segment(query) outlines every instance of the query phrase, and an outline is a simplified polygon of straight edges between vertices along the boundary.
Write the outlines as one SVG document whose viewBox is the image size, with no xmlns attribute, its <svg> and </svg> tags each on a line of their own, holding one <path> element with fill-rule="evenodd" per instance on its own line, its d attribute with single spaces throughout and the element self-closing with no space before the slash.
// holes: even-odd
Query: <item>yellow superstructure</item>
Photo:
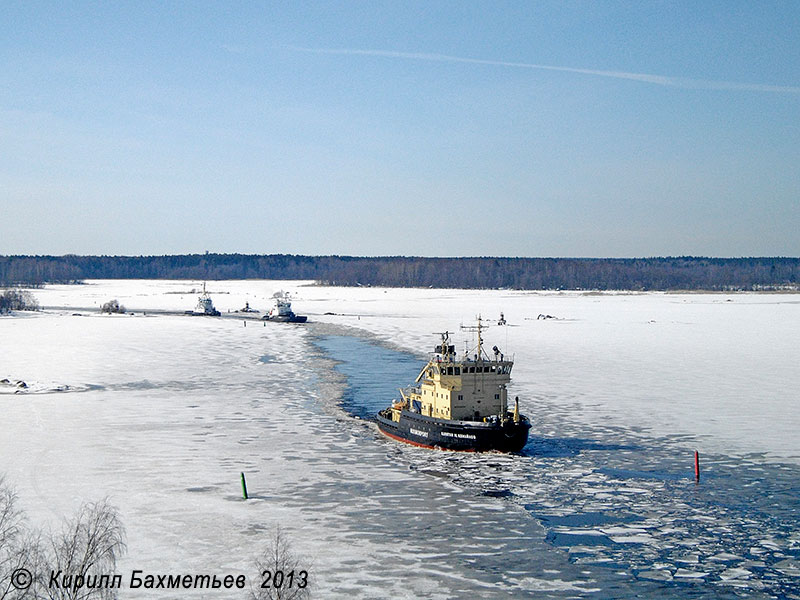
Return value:
<svg viewBox="0 0 800 600">
<path fill-rule="evenodd" d="M 472 421 L 481 421 L 494 415 L 502 419 L 507 418 L 508 401 L 507 389 L 514 360 L 506 360 L 495 345 L 493 359 L 483 351 L 481 334 L 482 326 L 479 317 L 477 329 L 478 344 L 473 354 L 466 353 L 460 359 L 456 357 L 455 348 L 449 344 L 449 333 L 442 334 L 442 344 L 436 347 L 435 354 L 421 371 L 415 382 L 419 385 L 403 393 L 403 402 L 393 407 L 394 420 L 399 420 L 400 409 L 407 408 L 423 415 L 442 419 Z"/>
</svg>

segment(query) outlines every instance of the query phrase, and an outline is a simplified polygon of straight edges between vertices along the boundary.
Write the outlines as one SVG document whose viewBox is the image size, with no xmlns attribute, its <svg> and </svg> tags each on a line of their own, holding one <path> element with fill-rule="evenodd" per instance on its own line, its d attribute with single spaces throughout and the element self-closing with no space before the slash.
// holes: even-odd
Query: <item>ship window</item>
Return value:
<svg viewBox="0 0 800 600">
<path fill-rule="evenodd" d="M 456 375 L 460 375 L 460 367 L 455 367 L 454 370 L 454 374 Z"/>
<path fill-rule="evenodd" d="M 447 367 L 447 375 L 453 375 L 453 367 Z"/>
<path fill-rule="evenodd" d="M 474 373 L 475 372 L 475 368 L 476 367 L 472 366 L 468 368 L 470 373 Z"/>
<path fill-rule="evenodd" d="M 486 366 L 484 366 L 483 370 L 486 374 L 487 373 L 490 371 L 490 367 Z"/>
<path fill-rule="evenodd" d="M 463 400 L 463 395 L 458 395 L 458 400 Z"/>
<path fill-rule="evenodd" d="M 500 395 L 499 394 L 495 394 L 495 399 L 499 399 L 500 397 Z"/>
</svg>

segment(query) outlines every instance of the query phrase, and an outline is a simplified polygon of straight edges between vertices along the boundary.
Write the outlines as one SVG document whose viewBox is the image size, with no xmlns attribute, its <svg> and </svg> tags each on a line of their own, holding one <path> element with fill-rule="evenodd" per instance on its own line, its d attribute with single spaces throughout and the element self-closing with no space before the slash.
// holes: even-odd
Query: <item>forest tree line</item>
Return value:
<svg viewBox="0 0 800 600">
<path fill-rule="evenodd" d="M 349 286 L 426 287 L 446 288 L 538 290 L 542 289 L 599 290 L 726 290 L 800 289 L 800 258 L 773 257 L 742 258 L 669 257 L 647 258 L 504 258 L 482 257 L 450 258 L 406 257 L 376 257 L 219 254 L 202 254 L 151 256 L 0 256 L 0 286 L 36 286 L 48 283 L 77 283 L 89 279 L 192 279 L 199 280 L 254 279 L 312 280 L 321 284 Z"/>
</svg>

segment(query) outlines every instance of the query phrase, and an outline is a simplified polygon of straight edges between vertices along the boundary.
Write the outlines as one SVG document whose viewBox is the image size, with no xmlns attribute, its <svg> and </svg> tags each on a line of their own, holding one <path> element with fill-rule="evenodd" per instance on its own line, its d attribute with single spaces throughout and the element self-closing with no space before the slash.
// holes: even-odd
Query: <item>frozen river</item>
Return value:
<svg viewBox="0 0 800 600">
<path fill-rule="evenodd" d="M 307 564 L 317 597 L 334 598 L 537 598 L 793 597 L 800 581 L 799 482 L 800 296 L 788 294 L 601 294 L 315 287 L 298 282 L 238 281 L 209 283 L 209 292 L 226 319 L 160 315 L 152 311 L 192 309 L 201 282 L 97 281 L 82 286 L 52 286 L 34 292 L 42 305 L 61 308 L 0 319 L 0 379 L 27 381 L 28 393 L 0 393 L 0 467 L 33 523 L 56 525 L 82 502 L 108 496 L 119 509 L 128 533 L 128 553 L 119 571 L 243 573 L 255 580 L 254 560 L 268 532 L 280 524 Z M 515 357 L 512 390 L 533 422 L 530 442 L 521 455 L 468 455 L 420 450 L 381 437 L 368 417 L 417 375 L 417 367 L 444 331 L 472 322 L 478 313 L 496 322 L 502 311 L 509 325 L 490 327 L 485 339 Z M 307 327 L 243 321 L 228 313 L 248 304 L 263 311 L 274 290 L 292 291 L 295 312 L 310 315 Z M 115 297 L 136 315 L 99 316 L 99 305 Z M 693 450 L 700 450 L 703 477 L 693 482 Z M 251 500 L 241 500 L 239 472 L 246 472 Z M 204 598 L 245 597 L 241 592 L 207 591 Z"/>
</svg>

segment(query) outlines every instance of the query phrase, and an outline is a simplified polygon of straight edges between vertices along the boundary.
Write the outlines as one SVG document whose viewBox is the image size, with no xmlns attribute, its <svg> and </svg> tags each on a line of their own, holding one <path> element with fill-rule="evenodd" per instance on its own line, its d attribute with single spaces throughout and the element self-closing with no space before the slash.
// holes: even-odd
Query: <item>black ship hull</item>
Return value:
<svg viewBox="0 0 800 600">
<path fill-rule="evenodd" d="M 210 311 L 200 312 L 188 310 L 183 313 L 190 316 L 221 316 L 221 314 L 218 310 L 214 310 Z"/>
<path fill-rule="evenodd" d="M 382 433 L 394 439 L 420 447 L 464 451 L 487 451 L 520 452 L 526 443 L 531 425 L 527 417 L 521 416 L 517 424 L 510 418 L 503 423 L 498 419 L 491 422 L 445 420 L 426 416 L 406 410 L 401 410 L 399 422 L 391 419 L 391 408 L 378 413 L 377 420 L 378 426 Z"/>
<path fill-rule="evenodd" d="M 297 315 L 293 313 L 290 315 L 270 316 L 268 315 L 262 317 L 262 320 L 278 322 L 299 323 L 303 323 L 307 322 L 307 316 Z"/>
</svg>

